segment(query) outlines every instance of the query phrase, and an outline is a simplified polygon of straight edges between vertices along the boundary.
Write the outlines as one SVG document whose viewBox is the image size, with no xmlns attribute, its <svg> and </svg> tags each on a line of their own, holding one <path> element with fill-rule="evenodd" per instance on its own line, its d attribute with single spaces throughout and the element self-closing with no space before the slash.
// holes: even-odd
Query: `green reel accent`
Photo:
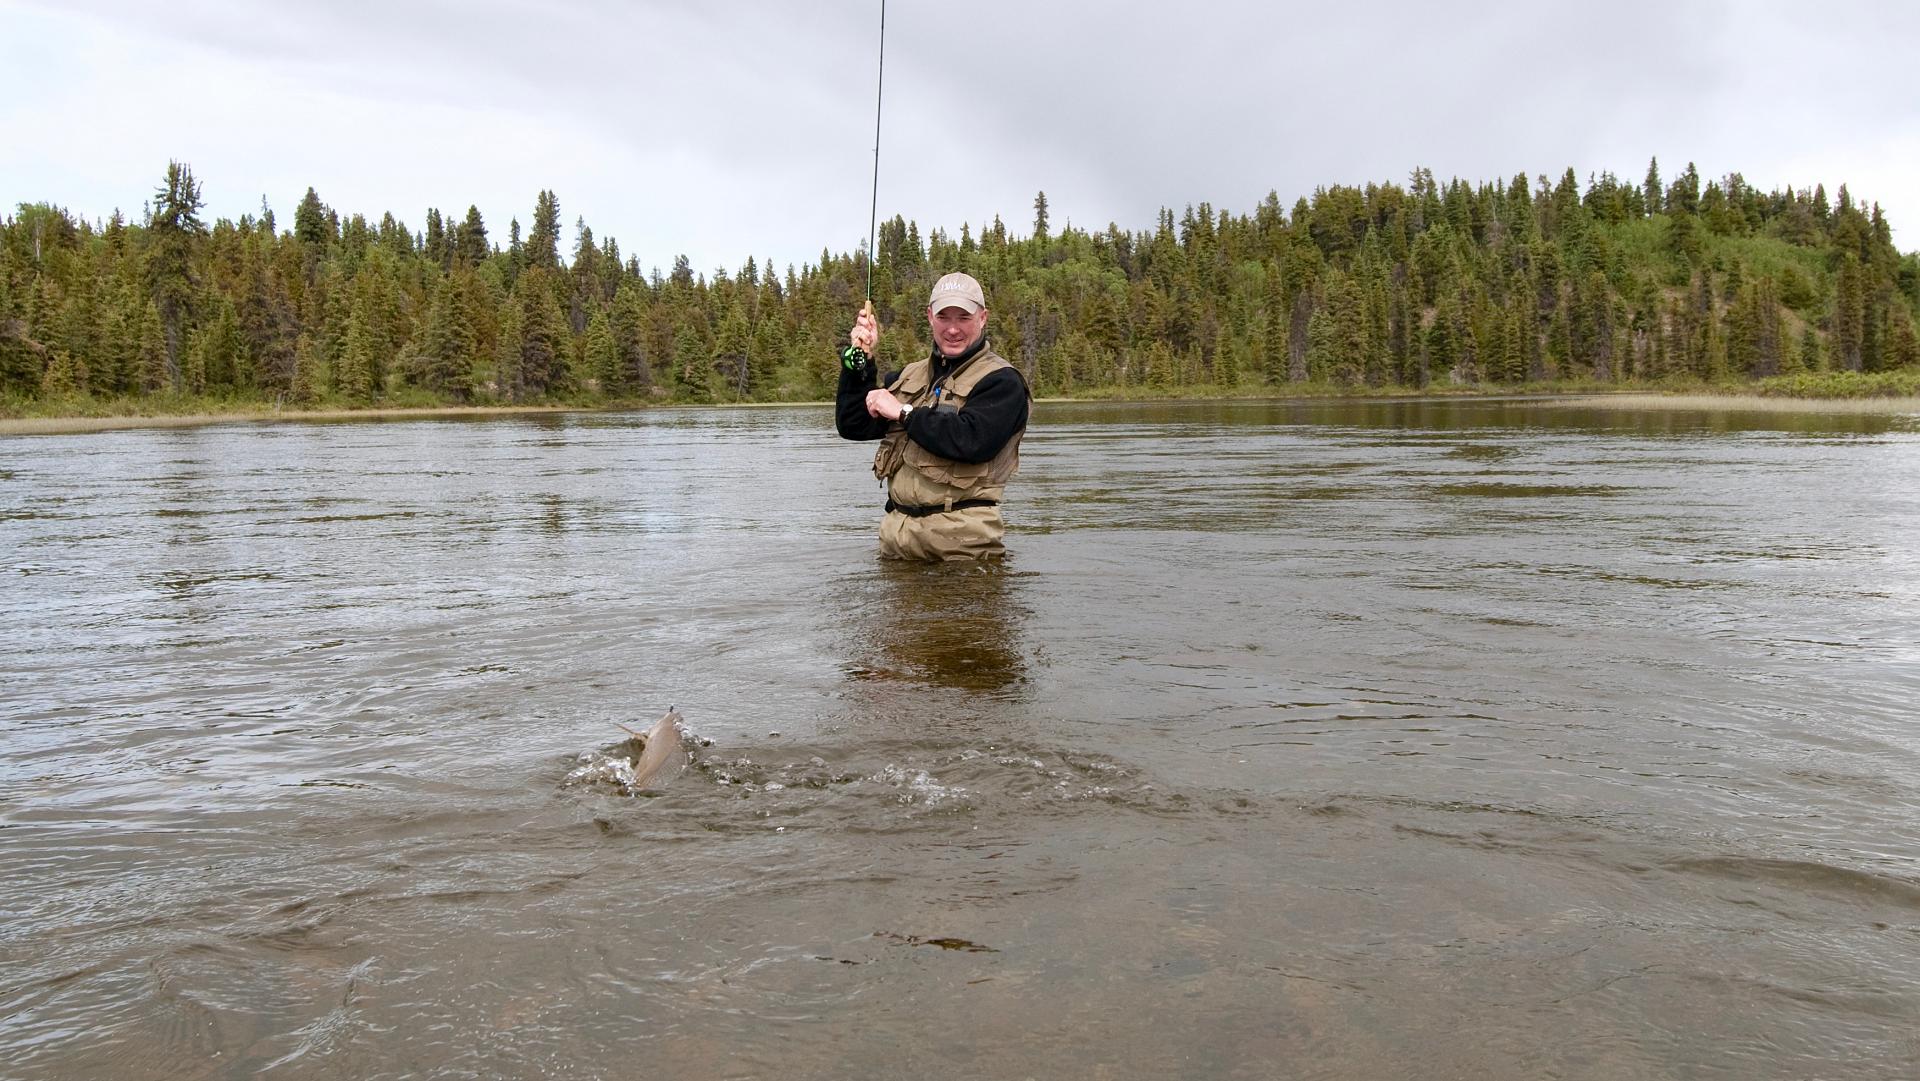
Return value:
<svg viewBox="0 0 1920 1081">
<path fill-rule="evenodd" d="M 867 368 L 871 363 L 871 357 L 864 351 L 849 344 L 841 348 L 840 355 L 844 366 L 848 371 L 859 372 Z"/>
</svg>

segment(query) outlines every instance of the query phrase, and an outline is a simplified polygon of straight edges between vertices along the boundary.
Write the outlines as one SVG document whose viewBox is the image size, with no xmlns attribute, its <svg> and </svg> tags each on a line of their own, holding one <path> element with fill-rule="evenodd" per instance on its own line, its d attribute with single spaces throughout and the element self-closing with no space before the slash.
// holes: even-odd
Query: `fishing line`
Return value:
<svg viewBox="0 0 1920 1081">
<path fill-rule="evenodd" d="M 875 243 L 877 228 L 877 191 L 880 156 L 881 130 L 881 108 L 883 97 L 884 75 L 885 0 L 881 0 L 879 52 L 879 68 L 876 89 L 876 108 L 874 158 L 872 196 L 870 208 L 870 224 L 869 245 L 867 251 L 867 279 L 866 298 L 870 306 L 872 295 L 873 268 L 876 256 Z"/>
</svg>

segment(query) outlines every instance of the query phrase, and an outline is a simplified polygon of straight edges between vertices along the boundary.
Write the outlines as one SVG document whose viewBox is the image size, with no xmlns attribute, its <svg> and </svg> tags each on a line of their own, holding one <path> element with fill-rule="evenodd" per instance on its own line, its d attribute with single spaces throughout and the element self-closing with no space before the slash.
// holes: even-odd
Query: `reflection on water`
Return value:
<svg viewBox="0 0 1920 1081">
<path fill-rule="evenodd" d="M 692 1077 L 1910 1078 L 1920 1074 L 1920 749 L 1912 703 L 1920 698 L 1920 439 L 1907 421 L 1858 415 L 1627 413 L 1512 401 L 1050 404 L 1038 414 L 1008 506 L 1010 559 L 995 567 L 918 567 L 877 559 L 868 449 L 833 439 L 826 409 L 657 412 L 134 431 L 0 441 L 0 1072 L 9 1078 Z M 567 776 L 676 705 L 699 740 L 693 767 L 642 799 Z"/>
<path fill-rule="evenodd" d="M 924 566 L 888 561 L 877 566 L 847 612 L 850 642 L 856 644 L 856 656 L 849 659 L 849 675 L 858 680 L 902 680 L 959 692 L 1004 692 L 1025 681 L 1024 643 L 1021 639 L 1022 611 L 1015 598 L 1020 576 L 1006 560 L 978 566 L 961 564 Z"/>
</svg>

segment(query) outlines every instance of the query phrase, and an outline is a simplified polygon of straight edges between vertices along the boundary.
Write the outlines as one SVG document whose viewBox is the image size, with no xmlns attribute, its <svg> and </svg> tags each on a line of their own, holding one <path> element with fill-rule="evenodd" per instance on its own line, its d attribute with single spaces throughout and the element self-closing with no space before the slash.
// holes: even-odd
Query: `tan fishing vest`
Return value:
<svg viewBox="0 0 1920 1081">
<path fill-rule="evenodd" d="M 1018 471 L 1018 449 L 1025 430 L 1024 424 L 989 461 L 972 464 L 937 456 L 909 438 L 902 427 L 894 426 L 882 440 L 873 465 L 875 476 L 888 482 L 892 498 L 903 505 L 929 506 L 965 499 L 1001 499 L 1005 483 Z M 901 401 L 917 408 L 963 407 L 975 386 L 986 376 L 1013 365 L 986 346 L 957 371 L 936 384 L 930 381 L 931 360 L 921 360 L 907 366 L 887 388 Z"/>
</svg>

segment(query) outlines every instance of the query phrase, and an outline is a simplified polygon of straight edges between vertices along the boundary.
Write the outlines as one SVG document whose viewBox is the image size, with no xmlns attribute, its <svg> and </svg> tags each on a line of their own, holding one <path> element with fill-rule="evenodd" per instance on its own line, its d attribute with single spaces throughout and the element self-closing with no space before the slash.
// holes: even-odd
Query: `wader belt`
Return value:
<svg viewBox="0 0 1920 1081">
<path fill-rule="evenodd" d="M 990 499 L 966 499 L 955 501 L 950 504 L 938 504 L 921 506 L 897 504 L 890 498 L 885 505 L 886 512 L 898 512 L 914 518 L 919 518 L 950 511 L 978 507 L 998 506 L 998 501 Z"/>
</svg>

